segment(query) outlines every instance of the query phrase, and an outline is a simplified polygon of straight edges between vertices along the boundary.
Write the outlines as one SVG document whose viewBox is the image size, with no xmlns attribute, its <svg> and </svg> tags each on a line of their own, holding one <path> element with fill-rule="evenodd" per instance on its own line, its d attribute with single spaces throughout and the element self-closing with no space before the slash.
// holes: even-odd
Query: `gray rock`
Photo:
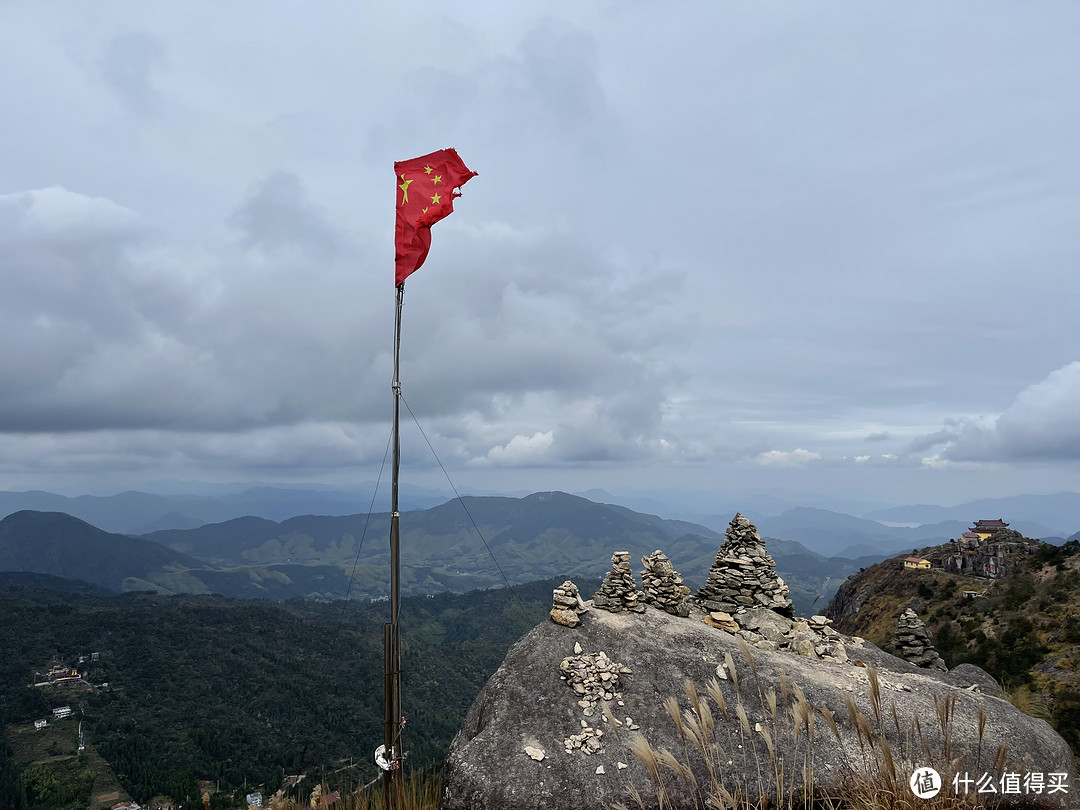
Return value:
<svg viewBox="0 0 1080 810">
<path fill-rule="evenodd" d="M 755 631 L 766 639 L 782 645 L 787 642 L 786 635 L 792 628 L 792 621 L 786 617 L 770 609 L 751 609 L 739 615 L 738 624 L 745 629 Z"/>
<path fill-rule="evenodd" d="M 771 739 L 798 791 L 806 761 L 820 786 L 839 790 L 843 776 L 862 769 L 865 761 L 845 701 L 850 698 L 873 730 L 887 736 L 904 784 L 916 764 L 926 765 L 921 745 L 912 745 L 905 735 L 916 718 L 935 766 L 947 767 L 934 699 L 952 702 L 948 741 L 960 771 L 989 772 L 998 746 L 1007 748 L 1007 771 L 1066 772 L 1069 792 L 1039 797 L 1051 807 L 1078 807 L 1080 780 L 1070 748 L 1045 721 L 1030 717 L 989 693 L 968 690 L 974 684 L 990 686 L 974 667 L 959 667 L 949 674 L 919 668 L 864 642 L 857 654 L 864 666 L 798 656 L 786 651 L 750 650 L 758 674 L 753 672 L 737 637 L 688 619 L 651 609 L 643 614 L 588 611 L 577 628 L 568 630 L 545 621 L 516 644 L 475 701 L 451 747 L 446 764 L 441 810 L 597 810 L 628 799 L 627 784 L 641 791 L 647 808 L 657 806 L 656 792 L 644 765 L 628 747 L 635 737 L 628 722 L 615 727 L 598 712 L 584 724 L 580 696 L 560 678 L 563 658 L 571 658 L 575 642 L 599 664 L 599 653 L 633 671 L 619 675 L 619 699 L 608 704 L 619 721 L 628 716 L 655 750 L 666 748 L 682 757 L 683 743 L 662 702 L 673 696 L 683 712 L 690 708 L 684 685 L 688 678 L 703 697 L 725 655 L 731 655 L 735 676 L 716 682 L 727 706 L 727 720 L 713 699 L 708 697 L 719 740 L 745 746 L 720 772 L 729 791 L 739 786 L 750 794 L 776 794 L 770 776 L 760 778 L 755 762 L 771 762 L 763 734 L 753 728 L 773 729 Z M 793 741 L 791 715 L 798 685 L 815 714 L 814 736 Z M 685 781 L 665 769 L 671 807 L 704 806 Z M 878 678 L 883 722 L 879 727 L 872 707 L 871 672 Z M 540 765 L 524 754 L 507 756 L 526 745 L 542 748 L 547 756 Z M 751 731 L 743 734 L 734 709 L 742 701 Z M 709 784 L 700 757 L 689 760 L 701 785 Z M 776 694 L 778 720 L 771 719 L 765 697 Z M 825 708 L 835 717 L 839 741 L 820 712 Z M 977 725 L 980 705 L 986 716 L 981 744 Z M 595 775 L 600 763 L 608 767 L 610 779 Z M 894 705 L 901 733 L 896 732 L 891 718 Z M 614 762 L 628 764 L 615 775 Z"/>
</svg>

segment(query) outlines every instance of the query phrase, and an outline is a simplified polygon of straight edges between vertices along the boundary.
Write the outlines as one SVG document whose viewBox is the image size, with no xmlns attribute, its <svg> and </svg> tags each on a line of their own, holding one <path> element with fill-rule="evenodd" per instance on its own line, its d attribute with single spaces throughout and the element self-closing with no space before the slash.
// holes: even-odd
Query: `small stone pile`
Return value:
<svg viewBox="0 0 1080 810">
<path fill-rule="evenodd" d="M 558 624 L 568 627 L 576 627 L 580 621 L 580 615 L 587 611 L 587 606 L 581 598 L 577 587 L 573 582 L 568 580 L 553 590 L 553 606 L 549 614 L 552 621 Z"/>
<path fill-rule="evenodd" d="M 656 550 L 650 556 L 641 558 L 644 567 L 642 571 L 643 601 L 668 613 L 682 617 L 689 617 L 690 607 L 686 599 L 691 590 L 683 584 L 682 578 L 674 568 L 668 557 L 660 550 Z"/>
<path fill-rule="evenodd" d="M 909 608 L 898 618 L 898 629 L 894 644 L 898 656 L 909 662 L 921 667 L 947 671 L 947 667 L 933 646 L 929 632 L 913 610 Z"/>
<path fill-rule="evenodd" d="M 560 665 L 561 677 L 574 692 L 578 699 L 578 704 L 586 717 L 590 717 L 596 712 L 598 701 L 617 701 L 621 699 L 621 694 L 618 690 L 621 675 L 632 674 L 630 668 L 613 661 L 602 651 L 591 654 L 583 654 L 579 644 L 575 644 L 575 655 L 564 658 Z"/>
<path fill-rule="evenodd" d="M 822 615 L 815 615 L 808 619 L 798 619 L 793 622 L 788 637 L 788 648 L 795 653 L 812 658 L 819 658 L 846 663 L 848 658 L 841 634 L 829 626 L 833 621 Z"/>
<path fill-rule="evenodd" d="M 730 633 L 735 633 L 739 632 L 740 626 L 729 613 L 722 611 L 710 611 L 703 620 L 705 624 L 725 630 Z"/>
<path fill-rule="evenodd" d="M 638 591 L 630 562 L 631 554 L 626 551 L 616 551 L 611 558 L 612 570 L 608 572 L 600 588 L 593 597 L 593 606 L 614 613 L 629 611 L 641 613 L 646 609 Z"/>
<path fill-rule="evenodd" d="M 564 740 L 564 748 L 567 755 L 578 751 L 585 754 L 604 753 L 604 749 L 602 741 L 603 731 L 588 725 L 585 720 L 581 721 L 582 728 L 581 732 L 570 736 Z"/>
<path fill-rule="evenodd" d="M 752 607 L 763 607 L 789 617 L 794 617 L 794 609 L 785 582 L 775 574 L 775 562 L 768 554 L 755 526 L 741 514 L 736 514 L 726 532 L 725 539 L 710 570 L 707 584 L 696 594 L 707 610 L 738 614 Z"/>
</svg>

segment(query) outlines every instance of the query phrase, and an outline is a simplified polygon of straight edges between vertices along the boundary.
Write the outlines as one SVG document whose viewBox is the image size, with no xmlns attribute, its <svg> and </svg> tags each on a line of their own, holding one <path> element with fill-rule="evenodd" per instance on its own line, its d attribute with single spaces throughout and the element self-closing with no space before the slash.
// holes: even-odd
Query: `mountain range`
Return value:
<svg viewBox="0 0 1080 810">
<path fill-rule="evenodd" d="M 216 593 L 238 597 L 335 599 L 349 595 L 369 599 L 387 596 L 389 515 L 297 516 L 280 522 L 249 516 L 193 528 L 161 530 L 137 537 L 107 532 L 64 513 L 21 511 L 0 521 L 0 570 L 32 572 L 86 581 L 115 591 L 152 590 L 162 593 Z M 662 548 L 693 588 L 703 583 L 723 538 L 720 533 L 700 525 L 665 519 L 555 491 L 518 498 L 472 497 L 405 514 L 402 519 L 402 593 L 421 594 L 513 585 L 553 576 L 601 578 L 609 570 L 612 552 L 627 549 L 635 559 Z M 768 539 L 768 546 L 800 609 L 828 596 L 848 574 L 885 556 L 879 552 L 854 560 L 822 555 L 795 541 Z"/>
<path fill-rule="evenodd" d="M 658 515 L 681 517 L 722 533 L 733 513 L 740 510 L 767 534 L 799 541 L 821 553 L 847 553 L 844 548 L 885 541 L 897 548 L 912 542 L 957 536 L 958 525 L 981 518 L 1004 517 L 1025 535 L 1033 537 L 1065 537 L 1080 529 L 1080 493 L 1070 492 L 977 500 L 955 506 L 911 505 L 854 513 L 851 508 L 813 509 L 828 501 L 764 495 L 736 498 L 728 496 L 699 496 L 695 504 L 674 507 L 670 494 L 619 496 L 598 488 L 574 494 L 592 501 Z M 22 510 L 66 512 L 107 531 L 139 535 L 166 529 L 187 529 L 249 516 L 280 522 L 298 515 L 352 516 L 371 507 L 379 511 L 388 511 L 389 487 L 366 482 L 347 487 L 300 485 L 232 485 L 216 487 L 183 481 L 162 492 L 129 491 L 117 494 L 70 497 L 45 491 L 0 491 L 0 517 Z M 405 485 L 401 486 L 401 510 L 428 509 L 446 502 L 451 495 L 435 489 Z M 824 521 L 825 547 L 815 546 Z M 518 497 L 528 493 L 498 493 Z"/>
</svg>

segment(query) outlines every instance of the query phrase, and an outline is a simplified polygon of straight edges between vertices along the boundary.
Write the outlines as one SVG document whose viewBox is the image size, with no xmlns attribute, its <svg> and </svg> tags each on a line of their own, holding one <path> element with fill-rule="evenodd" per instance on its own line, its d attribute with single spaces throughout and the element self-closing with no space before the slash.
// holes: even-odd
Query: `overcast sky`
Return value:
<svg viewBox="0 0 1080 810">
<path fill-rule="evenodd" d="M 452 145 L 475 172 L 452 216 L 435 225 L 429 260 L 406 284 L 402 370 L 405 398 L 459 487 L 476 490 L 677 490 L 704 493 L 833 493 L 885 505 L 1080 489 L 1080 4 L 1069 2 L 832 3 L 704 2 L 642 3 L 38 2 L 7 0 L 0 16 L 0 488 L 102 493 L 164 480 L 352 483 L 376 477 L 389 436 L 393 295 L 394 163 Z M 442 477 L 410 419 L 404 428 L 406 478 L 437 486 Z"/>
</svg>

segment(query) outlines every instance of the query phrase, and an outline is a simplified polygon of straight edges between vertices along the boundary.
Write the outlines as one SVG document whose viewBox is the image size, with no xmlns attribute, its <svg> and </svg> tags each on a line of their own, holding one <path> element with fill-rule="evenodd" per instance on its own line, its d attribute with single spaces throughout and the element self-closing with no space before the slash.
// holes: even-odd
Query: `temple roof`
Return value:
<svg viewBox="0 0 1080 810">
<path fill-rule="evenodd" d="M 1000 529 L 1007 528 L 1009 524 L 1000 519 L 993 519 L 989 520 L 980 520 L 976 521 L 973 527 L 973 530 L 984 529 Z"/>
</svg>

